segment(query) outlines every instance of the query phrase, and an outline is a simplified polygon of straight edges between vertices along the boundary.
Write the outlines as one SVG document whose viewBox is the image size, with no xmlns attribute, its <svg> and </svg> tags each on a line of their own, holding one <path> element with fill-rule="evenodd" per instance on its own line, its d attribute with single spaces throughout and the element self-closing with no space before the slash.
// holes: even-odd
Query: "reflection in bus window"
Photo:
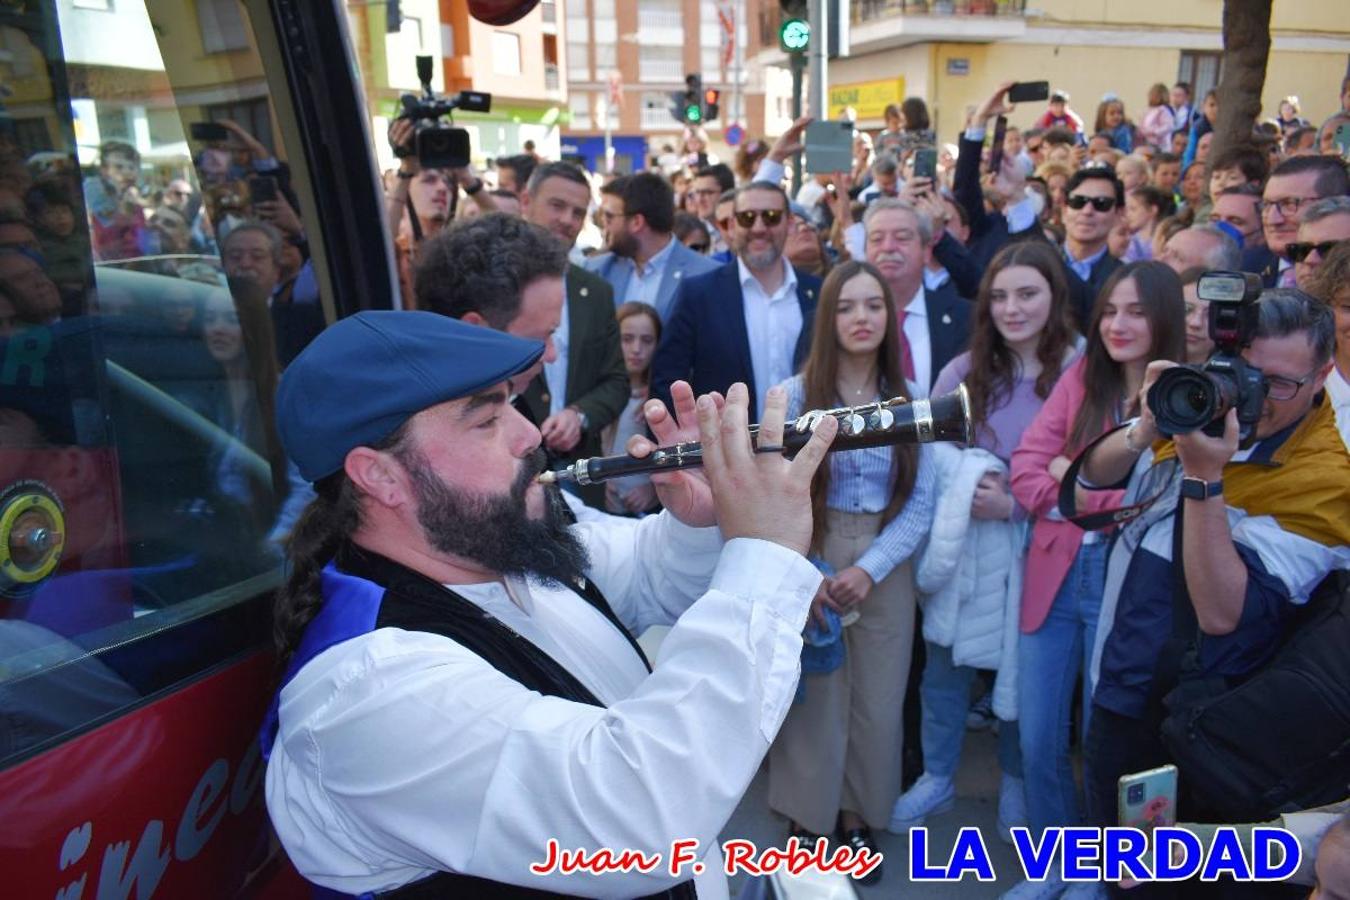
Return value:
<svg viewBox="0 0 1350 900">
<path fill-rule="evenodd" d="M 279 372 L 325 325 L 298 199 L 245 8 L 241 5 L 124 0 L 100 9 L 46 0 L 0 3 L 0 80 L 7 90 L 0 104 L 0 697 L 65 697 L 39 717 L 33 704 L 0 703 L 0 763 L 82 727 L 249 648 L 263 634 L 241 610 L 278 582 L 281 542 L 312 493 L 284 460 L 271 414 Z"/>
</svg>

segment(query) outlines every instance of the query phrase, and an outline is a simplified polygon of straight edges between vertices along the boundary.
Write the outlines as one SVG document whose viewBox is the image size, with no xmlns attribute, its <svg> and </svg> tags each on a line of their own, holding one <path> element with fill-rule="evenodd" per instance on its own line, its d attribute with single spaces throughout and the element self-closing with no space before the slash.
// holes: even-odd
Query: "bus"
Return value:
<svg viewBox="0 0 1350 900">
<path fill-rule="evenodd" d="M 276 897 L 309 896 L 267 825 L 257 733 L 278 676 L 271 640 L 271 594 L 283 578 L 282 540 L 309 490 L 284 461 L 270 413 L 279 370 L 326 324 L 362 309 L 398 307 L 397 281 L 371 131 L 344 3 L 333 0 L 8 0 L 0 5 L 0 822 L 0 857 L 6 896 L 27 898 Z"/>
</svg>

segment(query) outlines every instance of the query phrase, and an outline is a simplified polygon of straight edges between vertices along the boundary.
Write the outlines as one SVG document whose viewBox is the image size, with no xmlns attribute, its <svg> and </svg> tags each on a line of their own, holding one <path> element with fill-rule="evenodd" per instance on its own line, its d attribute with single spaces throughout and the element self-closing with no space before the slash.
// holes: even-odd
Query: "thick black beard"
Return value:
<svg viewBox="0 0 1350 900">
<path fill-rule="evenodd" d="M 621 258 L 631 259 L 635 258 L 638 248 L 637 240 L 629 234 L 625 233 L 610 243 L 610 250 L 617 256 Z"/>
<path fill-rule="evenodd" d="M 546 584 L 573 586 L 584 576 L 590 561 L 584 545 L 570 531 L 571 515 L 557 485 L 545 485 L 544 515 L 539 520 L 529 518 L 524 495 L 535 478 L 545 467 L 545 456 L 541 450 L 522 461 L 521 471 L 507 494 L 491 496 L 474 495 L 449 486 L 434 473 L 420 454 L 413 450 L 400 460 L 411 476 L 418 503 L 417 517 L 433 549 L 474 562 L 500 575 L 531 575 Z"/>
</svg>

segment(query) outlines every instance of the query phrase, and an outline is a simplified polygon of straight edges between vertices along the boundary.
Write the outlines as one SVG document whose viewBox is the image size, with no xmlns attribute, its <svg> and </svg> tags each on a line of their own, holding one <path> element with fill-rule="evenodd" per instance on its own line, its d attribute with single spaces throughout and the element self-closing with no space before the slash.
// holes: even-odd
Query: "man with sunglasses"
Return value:
<svg viewBox="0 0 1350 900">
<path fill-rule="evenodd" d="M 1350 196 L 1327 197 L 1311 205 L 1304 214 L 1298 232 L 1298 240 L 1285 246 L 1285 255 L 1293 263 L 1297 286 L 1308 291 L 1315 272 L 1338 242 L 1350 240 Z"/>
<path fill-rule="evenodd" d="M 1323 198 L 1350 195 L 1350 177 L 1343 162 L 1333 157 L 1305 156 L 1289 159 L 1277 166 L 1264 186 L 1260 211 L 1269 254 L 1260 273 L 1266 286 L 1293 286 L 1295 282 L 1291 263 L 1285 255 L 1287 244 L 1298 240 L 1298 229 L 1308 208 Z"/>
<path fill-rule="evenodd" d="M 673 236 L 674 218 L 674 193 L 668 182 L 659 175 L 647 172 L 621 177 L 602 189 L 600 212 L 608 251 L 589 258 L 584 268 L 605 279 L 613 288 L 615 306 L 632 300 L 655 307 L 663 323 L 668 320 L 677 290 L 684 278 L 699 275 L 717 268 L 716 263 L 686 247 Z"/>
<path fill-rule="evenodd" d="M 1141 515 L 1122 526 L 1112 545 L 1092 667 L 1095 690 L 1085 753 L 1090 824 L 1115 825 L 1118 776 L 1168 763 L 1170 755 L 1160 740 L 1161 700 L 1179 678 L 1190 685 L 1193 679 L 1241 679 L 1267 662 L 1292 614 L 1334 570 L 1350 568 L 1350 463 L 1323 388 L 1331 371 L 1334 330 L 1330 309 L 1299 290 L 1273 289 L 1261 294 L 1255 338 L 1241 356 L 1262 373 L 1269 388 L 1251 445 L 1240 449 L 1236 411 L 1227 412 L 1221 438 L 1197 430 L 1164 442 L 1146 400 L 1150 387 L 1173 362 L 1150 363 L 1140 394 L 1141 416 L 1088 449 L 1078 480 L 1083 487 L 1127 488 L 1127 503 L 1151 502 Z M 1152 465 L 1136 465 L 1151 449 Z"/>
<path fill-rule="evenodd" d="M 1071 297 L 1080 329 L 1086 331 L 1097 292 L 1122 263 L 1108 252 L 1108 237 L 1122 214 L 1124 203 L 1124 187 L 1111 169 L 1103 167 L 1089 167 L 1077 170 L 1067 183 L 1067 197 L 1064 215 L 1066 236 L 1063 250 Z"/>
<path fill-rule="evenodd" d="M 736 260 L 703 275 L 685 279 L 677 293 L 672 312 L 652 362 L 651 395 L 669 401 L 671 384 L 679 379 L 689 381 L 697 394 L 725 390 L 739 380 L 750 388 L 750 413 L 753 419 L 763 407 L 767 390 L 794 374 L 809 349 L 810 331 L 821 283 L 820 279 L 792 267 L 783 254 L 789 229 L 788 198 L 778 184 L 756 180 L 738 190 L 735 200 L 732 237 Z"/>
</svg>

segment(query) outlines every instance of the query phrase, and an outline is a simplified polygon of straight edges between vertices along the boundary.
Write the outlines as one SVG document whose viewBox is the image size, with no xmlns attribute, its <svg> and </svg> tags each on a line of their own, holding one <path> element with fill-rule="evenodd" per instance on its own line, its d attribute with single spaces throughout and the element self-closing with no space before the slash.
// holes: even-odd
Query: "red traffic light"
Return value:
<svg viewBox="0 0 1350 900">
<path fill-rule="evenodd" d="M 720 90 L 709 88 L 704 90 L 704 101 L 705 105 L 714 105 L 718 104 L 720 97 Z"/>
</svg>

